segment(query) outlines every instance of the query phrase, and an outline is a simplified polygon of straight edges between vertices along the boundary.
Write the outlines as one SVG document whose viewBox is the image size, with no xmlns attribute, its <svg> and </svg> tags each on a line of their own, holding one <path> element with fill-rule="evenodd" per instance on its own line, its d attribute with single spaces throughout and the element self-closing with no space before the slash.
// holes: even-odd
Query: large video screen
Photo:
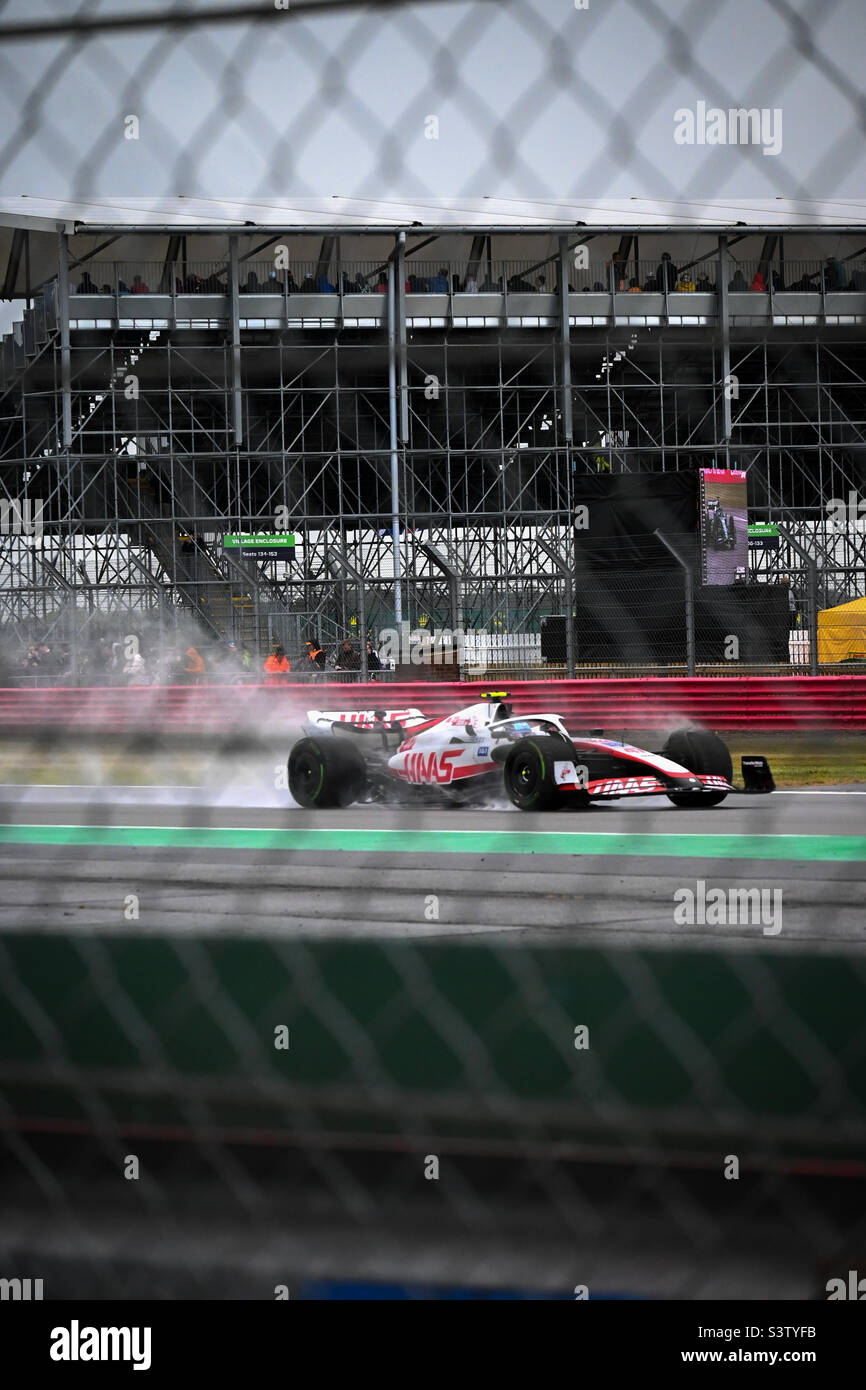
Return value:
<svg viewBox="0 0 866 1390">
<path fill-rule="evenodd" d="M 700 469 L 701 542 L 702 579 L 704 584 L 729 584 L 747 579 L 748 542 L 747 475 L 745 471 L 722 469 Z"/>
</svg>

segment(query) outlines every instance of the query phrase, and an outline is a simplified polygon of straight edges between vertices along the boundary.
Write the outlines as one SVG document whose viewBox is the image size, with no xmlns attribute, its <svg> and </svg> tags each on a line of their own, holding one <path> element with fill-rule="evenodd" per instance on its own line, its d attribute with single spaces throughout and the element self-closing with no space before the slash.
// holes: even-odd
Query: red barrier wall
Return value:
<svg viewBox="0 0 866 1390">
<path fill-rule="evenodd" d="M 94 732 L 172 731 L 207 734 L 278 729 L 297 719 L 307 708 L 350 709 L 416 706 L 432 716 L 456 710 L 498 686 L 488 683 L 414 683 L 334 684 L 322 682 L 284 686 L 118 687 L 32 689 L 0 689 L 0 731 L 76 730 Z M 678 721 L 694 720 L 716 729 L 866 730 L 866 678 L 857 676 L 598 679 L 512 682 L 505 687 L 516 713 L 556 710 L 575 731 L 601 726 L 607 730 L 668 728 Z"/>
</svg>

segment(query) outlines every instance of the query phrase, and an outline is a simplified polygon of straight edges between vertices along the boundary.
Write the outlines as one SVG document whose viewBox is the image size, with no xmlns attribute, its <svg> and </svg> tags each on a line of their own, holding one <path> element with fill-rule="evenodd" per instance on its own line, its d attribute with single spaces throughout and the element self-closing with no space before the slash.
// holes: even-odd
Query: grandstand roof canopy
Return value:
<svg viewBox="0 0 866 1390">
<path fill-rule="evenodd" d="M 54 232 L 60 223 L 67 232 L 160 229 L 201 233 L 264 228 L 304 231 L 324 230 L 375 231 L 419 226 L 425 229 L 526 232 L 581 226 L 612 230 L 722 230 L 740 225 L 756 230 L 866 229 L 866 199 L 793 200 L 788 198 L 728 200 L 587 199 L 433 198 L 380 199 L 334 196 L 323 197 L 222 200 L 179 196 L 162 198 L 92 196 L 76 200 L 24 195 L 0 198 L 0 227 Z"/>
</svg>

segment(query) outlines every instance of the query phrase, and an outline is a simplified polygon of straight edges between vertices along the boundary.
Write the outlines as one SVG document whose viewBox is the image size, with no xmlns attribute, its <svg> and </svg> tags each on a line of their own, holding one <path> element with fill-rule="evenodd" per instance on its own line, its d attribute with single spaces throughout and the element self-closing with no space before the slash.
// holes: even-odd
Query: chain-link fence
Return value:
<svg viewBox="0 0 866 1390">
<path fill-rule="evenodd" d="M 406 618 L 395 619 L 393 580 L 376 587 L 335 580 L 290 602 L 284 595 L 269 604 L 256 587 L 212 581 L 190 585 L 191 605 L 169 587 L 143 590 L 140 606 L 125 607 L 121 593 L 101 612 L 85 613 L 80 599 L 51 602 L 37 616 L 30 596 L 17 595 L 14 582 L 5 593 L 7 643 L 3 679 L 8 686 L 154 686 L 263 682 L 274 650 L 281 647 L 289 666 L 278 677 L 285 684 L 313 678 L 351 680 L 555 679 L 566 677 L 815 674 L 855 674 L 866 670 L 866 604 L 862 572 L 802 565 L 797 557 L 789 572 L 769 579 L 745 576 L 734 585 L 702 585 L 696 563 L 647 571 L 616 564 L 599 572 L 578 570 L 509 589 L 504 584 L 452 586 L 412 578 L 402 586 Z M 196 608 L 220 614 L 221 628 L 192 620 Z M 193 645 L 205 668 L 189 672 L 186 653 Z M 570 645 L 566 614 L 572 612 Z"/>
<path fill-rule="evenodd" d="M 664 564 L 630 568 L 626 549 L 588 567 L 569 528 L 576 474 L 629 469 L 629 428 L 655 468 L 665 452 L 713 463 L 721 435 L 686 348 L 676 354 L 675 441 L 665 434 L 667 364 L 639 352 L 640 408 L 592 363 L 575 440 L 562 441 L 557 346 L 516 350 L 507 304 L 492 408 L 471 399 L 476 343 L 442 399 L 419 405 L 448 344 L 409 346 L 415 434 L 392 545 L 386 400 L 376 377 L 330 405 L 336 358 L 298 404 L 291 354 L 318 355 L 309 323 L 331 321 L 326 301 L 379 294 L 384 262 L 307 243 L 286 267 L 250 244 L 236 292 L 249 304 L 243 362 L 279 357 L 250 387 L 248 416 L 267 486 L 250 486 L 231 422 L 232 349 L 221 304 L 233 284 L 224 259 L 176 245 L 88 248 L 73 268 L 76 346 L 61 349 L 54 278 L 2 352 L 4 386 L 44 348 L 46 373 L 3 416 L 4 466 L 54 469 L 45 545 L 3 535 L 3 685 L 76 686 L 73 706 L 36 687 L 33 728 L 0 742 L 0 1297 L 24 1296 L 16 1281 L 43 1280 L 45 1297 L 519 1297 L 818 1298 L 865 1263 L 866 974 L 861 938 L 865 845 L 852 798 L 787 796 L 862 781 L 862 736 L 805 722 L 808 738 L 714 718 L 735 759 L 767 753 L 783 794 L 700 807 L 616 800 L 585 812 L 520 815 L 499 785 L 483 810 L 426 798 L 303 814 L 289 795 L 285 763 L 312 695 L 252 690 L 245 727 L 197 728 L 184 698 L 208 685 L 475 676 L 491 686 L 519 677 L 860 672 L 865 659 L 863 560 L 839 566 L 815 517 L 863 472 L 856 297 L 863 293 L 863 250 L 845 231 L 793 258 L 767 245 L 722 264 L 694 248 L 667 264 L 634 243 L 575 259 L 569 293 L 611 299 L 576 330 L 614 329 L 624 294 L 651 336 L 657 300 L 679 295 L 704 328 L 728 293 L 773 314 L 777 294 L 821 297 L 798 314 L 833 314 L 851 352 L 839 380 L 816 367 L 814 405 L 786 346 L 751 378 L 749 342 L 738 366 L 749 466 L 763 448 L 760 513 L 800 539 L 757 583 L 705 584 L 700 555 L 674 535 Z M 502 222 L 528 213 L 508 198 L 554 199 L 537 217 L 556 222 L 569 195 L 654 200 L 647 219 L 707 194 L 786 199 L 785 208 L 862 183 L 864 117 L 856 4 L 676 4 L 342 4 L 80 7 L 70 16 L 0 4 L 0 87 L 17 120 L 0 142 L 0 189 L 74 200 L 88 221 L 108 222 L 126 190 L 190 194 L 202 228 L 226 212 L 209 198 L 296 198 L 291 224 L 322 218 L 311 197 L 337 189 L 335 216 L 394 229 L 393 197 L 495 197 Z M 465 255 L 413 258 L 404 297 L 462 298 L 467 329 L 479 296 L 561 296 L 554 253 L 522 257 L 471 243 Z M 267 475 L 273 453 L 298 498 L 312 494 L 294 564 L 233 558 L 223 543 L 231 518 L 267 516 L 284 495 Z M 196 299 L 185 325 L 198 343 L 169 359 L 170 317 L 140 326 L 129 304 L 155 296 Z M 662 755 L 682 715 L 644 705 L 617 732 Z M 117 380 L 144 359 L 151 398 L 103 420 Z M 141 712 L 133 731 L 112 726 L 102 685 L 130 685 Z M 798 432 L 801 406 L 833 464 L 812 467 Z M 829 118 L 799 130 L 789 94 Z M 617 762 L 607 796 L 642 790 Z M 385 320 L 361 304 L 352 332 L 378 332 Z M 656 440 L 645 429 L 650 391 L 662 420 Z M 540 330 L 553 311 L 546 301 L 525 312 Z M 288 466 L 291 408 L 303 419 Z M 543 430 L 560 450 L 545 474 Z M 540 431 L 517 466 L 528 421 Z M 283 301 L 282 318 L 246 296 Z M 275 647 L 292 667 L 263 667 Z"/>
<path fill-rule="evenodd" d="M 216 196 L 284 191 L 296 198 L 325 191 L 382 199 L 414 194 L 561 198 L 574 195 L 691 199 L 715 189 L 734 198 L 781 195 L 794 201 L 856 193 L 862 184 L 864 115 L 859 84 L 859 16 L 856 3 L 771 4 L 762 17 L 760 42 L 744 50 L 739 38 L 754 16 L 739 0 L 726 0 L 709 14 L 702 3 L 543 4 L 538 0 L 438 4 L 401 0 L 367 6 L 323 1 L 282 5 L 135 4 L 113 14 L 99 3 L 85 3 L 69 16 L 7 0 L 0 17 L 0 56 L 6 101 L 20 115 L 0 150 L 5 186 L 16 193 L 37 183 L 91 200 L 101 190 Z M 84 79 L 90 84 L 88 105 L 68 101 Z M 824 111 L 824 120 L 801 125 L 798 110 Z"/>
</svg>

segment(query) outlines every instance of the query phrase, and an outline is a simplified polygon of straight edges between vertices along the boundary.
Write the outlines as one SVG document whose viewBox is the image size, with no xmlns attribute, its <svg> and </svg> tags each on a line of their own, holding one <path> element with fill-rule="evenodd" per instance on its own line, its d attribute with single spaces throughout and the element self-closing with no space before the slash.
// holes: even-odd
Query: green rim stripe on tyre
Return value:
<svg viewBox="0 0 866 1390">
<path fill-rule="evenodd" d="M 324 758 L 318 745 L 313 744 L 312 747 L 315 748 L 319 758 L 319 779 L 313 796 L 313 800 L 317 800 L 324 782 L 325 769 Z"/>
</svg>

